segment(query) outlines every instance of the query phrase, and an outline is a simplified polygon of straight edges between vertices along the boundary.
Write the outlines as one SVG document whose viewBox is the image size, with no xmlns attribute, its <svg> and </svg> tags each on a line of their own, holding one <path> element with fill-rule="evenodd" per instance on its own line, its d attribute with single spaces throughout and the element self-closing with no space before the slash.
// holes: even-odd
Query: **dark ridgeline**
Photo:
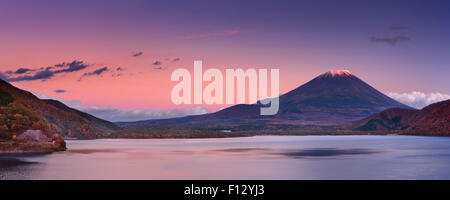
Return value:
<svg viewBox="0 0 450 200">
<path fill-rule="evenodd" d="M 203 127 L 229 128 L 247 126 L 259 126 L 263 125 L 266 127 L 272 125 L 276 126 L 281 125 L 298 127 L 318 126 L 344 125 L 389 108 L 411 108 L 394 100 L 378 91 L 358 78 L 347 70 L 332 70 L 315 78 L 303 85 L 287 93 L 280 96 L 280 105 L 279 112 L 273 116 L 260 116 L 260 104 L 242 104 L 229 107 L 215 113 L 171 119 L 130 122 L 119 123 L 120 126 L 130 128 L 169 127 Z"/>
</svg>

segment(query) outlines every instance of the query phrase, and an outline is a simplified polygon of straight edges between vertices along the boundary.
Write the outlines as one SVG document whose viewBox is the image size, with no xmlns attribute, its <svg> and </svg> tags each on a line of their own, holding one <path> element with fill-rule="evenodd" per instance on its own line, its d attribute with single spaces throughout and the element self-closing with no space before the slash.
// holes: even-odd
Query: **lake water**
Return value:
<svg viewBox="0 0 450 200">
<path fill-rule="evenodd" d="M 450 137 L 383 136 L 259 136 L 255 137 L 210 139 L 110 139 L 88 140 L 67 140 L 68 151 L 36 156 L 6 157 L 0 157 L 0 179 L 450 179 Z"/>
</svg>

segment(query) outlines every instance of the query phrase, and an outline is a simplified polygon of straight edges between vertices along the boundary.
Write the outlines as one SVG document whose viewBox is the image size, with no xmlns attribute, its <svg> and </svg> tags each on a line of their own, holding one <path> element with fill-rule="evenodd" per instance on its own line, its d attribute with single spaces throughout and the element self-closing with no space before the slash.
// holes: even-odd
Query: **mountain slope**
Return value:
<svg viewBox="0 0 450 200">
<path fill-rule="evenodd" d="M 19 89 L 0 79 L 0 89 L 4 94 L 8 94 L 19 100 L 31 110 L 34 112 L 47 122 L 52 132 L 57 133 L 65 137 L 76 138 L 96 138 L 113 133 L 121 129 L 116 125 L 107 121 L 99 119 L 86 113 L 84 113 L 68 107 L 61 103 L 55 100 L 41 100 L 29 92 Z"/>
<path fill-rule="evenodd" d="M 260 116 L 260 104 L 246 105 L 235 105 L 217 112 L 209 114 L 172 119 L 143 121 L 138 122 L 120 123 L 119 125 L 123 127 L 135 128 L 158 127 L 184 127 L 188 126 L 211 127 L 233 127 L 241 125 L 276 124 L 282 124 L 300 126 L 324 126 L 349 124 L 352 122 L 389 108 L 409 108 L 409 107 L 394 100 L 378 91 L 348 71 L 344 70 L 332 70 L 315 78 L 303 85 L 285 94 L 280 96 L 280 104 L 279 111 L 276 115 L 270 116 Z"/>
<path fill-rule="evenodd" d="M 432 104 L 420 110 L 400 109 L 389 109 L 372 115 L 364 119 L 358 121 L 353 124 L 353 129 L 363 131 L 400 131 L 404 134 L 417 135 L 435 135 L 450 136 L 450 100 L 444 101 Z"/>
</svg>

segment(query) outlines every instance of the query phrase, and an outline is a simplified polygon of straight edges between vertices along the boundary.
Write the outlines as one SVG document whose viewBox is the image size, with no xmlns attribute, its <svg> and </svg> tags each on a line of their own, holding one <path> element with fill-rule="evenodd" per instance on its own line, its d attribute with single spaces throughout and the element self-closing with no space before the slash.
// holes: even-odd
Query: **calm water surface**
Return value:
<svg viewBox="0 0 450 200">
<path fill-rule="evenodd" d="M 450 137 L 381 136 L 260 136 L 244 138 L 201 139 L 111 139 L 89 140 L 67 140 L 69 151 L 36 156 L 8 157 L 0 157 L 0 179 L 450 179 Z"/>
</svg>

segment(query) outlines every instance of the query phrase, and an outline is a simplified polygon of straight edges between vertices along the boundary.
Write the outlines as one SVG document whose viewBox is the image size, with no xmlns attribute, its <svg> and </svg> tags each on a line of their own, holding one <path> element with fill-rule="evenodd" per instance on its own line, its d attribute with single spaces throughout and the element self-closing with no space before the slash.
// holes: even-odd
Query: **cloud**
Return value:
<svg viewBox="0 0 450 200">
<path fill-rule="evenodd" d="M 80 78 L 78 81 L 81 81 L 81 79 L 87 76 L 98 76 L 105 72 L 109 70 L 108 67 L 102 67 L 104 68 L 100 68 L 95 70 L 91 72 L 84 73 Z"/>
<path fill-rule="evenodd" d="M 72 108 L 76 108 L 74 109 L 81 108 L 82 106 L 82 102 L 79 100 L 73 100 L 67 101 L 61 98 L 47 95 L 38 93 L 32 92 L 34 95 L 40 99 L 51 99 L 59 101 Z"/>
<path fill-rule="evenodd" d="M 9 81 L 7 79 L 9 78 L 4 74 L 1 72 L 0 73 L 0 79 L 4 80 L 5 81 Z"/>
<path fill-rule="evenodd" d="M 155 62 L 151 64 L 153 65 L 159 65 L 163 64 L 159 61 L 155 61 Z"/>
<path fill-rule="evenodd" d="M 46 70 L 44 71 L 40 71 L 36 73 L 33 75 L 29 75 L 14 77 L 7 77 L 6 81 L 11 82 L 16 82 L 32 80 L 45 80 L 50 78 L 54 76 L 55 73 L 51 71 Z"/>
<path fill-rule="evenodd" d="M 31 68 L 20 68 L 13 73 L 7 71 L 6 74 L 2 73 L 0 77 L 4 80 L 10 82 L 29 81 L 36 80 L 40 80 L 44 81 L 51 78 L 56 74 L 74 72 L 82 70 L 90 66 L 82 61 L 75 60 L 67 63 L 65 62 L 51 66 L 36 68 L 35 69 Z M 31 74 L 27 72 L 36 72 Z"/>
<path fill-rule="evenodd" d="M 409 28 L 409 27 L 401 25 L 393 25 L 388 27 L 390 28 L 388 29 L 393 30 L 408 30 Z"/>
<path fill-rule="evenodd" d="M 450 99 L 450 95 L 441 93 L 425 93 L 414 91 L 413 92 L 407 93 L 388 93 L 387 95 L 392 98 L 402 103 L 415 108 L 420 109 L 430 104 Z"/>
<path fill-rule="evenodd" d="M 233 29 L 229 30 L 225 30 L 216 32 L 206 32 L 198 34 L 195 34 L 183 36 L 179 36 L 178 39 L 189 40 L 196 39 L 205 38 L 213 36 L 229 36 L 234 35 L 239 33 L 239 30 L 237 29 Z"/>
<path fill-rule="evenodd" d="M 132 55 L 133 57 L 137 57 L 143 55 L 143 52 L 136 52 L 138 53 L 133 53 Z"/>
<path fill-rule="evenodd" d="M 173 62 L 177 62 L 181 60 L 180 58 L 175 58 L 174 57 Z"/>
<path fill-rule="evenodd" d="M 59 90 L 54 90 L 55 93 L 65 93 L 66 91 L 67 90 L 57 89 Z"/>
<path fill-rule="evenodd" d="M 114 77 L 120 77 L 124 74 L 122 72 L 126 70 L 126 69 L 121 67 L 117 67 L 114 72 L 114 69 L 113 72 L 111 76 Z"/>
<path fill-rule="evenodd" d="M 102 67 L 104 68 L 100 68 L 92 72 L 87 73 L 83 74 L 89 76 L 94 75 L 99 75 L 106 71 L 108 71 L 108 67 Z"/>
<path fill-rule="evenodd" d="M 391 45 L 394 46 L 398 43 L 401 42 L 406 42 L 411 40 L 412 39 L 406 36 L 396 36 L 394 37 L 390 37 L 392 38 L 386 37 L 370 37 L 370 41 L 376 43 L 386 43 Z"/>
</svg>

